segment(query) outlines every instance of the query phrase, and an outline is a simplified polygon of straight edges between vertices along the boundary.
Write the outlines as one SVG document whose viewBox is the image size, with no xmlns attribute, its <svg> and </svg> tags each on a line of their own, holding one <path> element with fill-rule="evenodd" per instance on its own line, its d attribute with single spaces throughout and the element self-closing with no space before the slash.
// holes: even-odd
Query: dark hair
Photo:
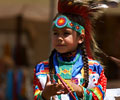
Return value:
<svg viewBox="0 0 120 100">
<path fill-rule="evenodd" d="M 82 58 L 84 66 L 84 73 L 85 83 L 85 87 L 89 86 L 88 85 L 89 79 L 89 71 L 88 58 L 86 50 L 85 44 L 83 41 L 83 43 L 78 45 L 78 50 L 79 48 L 82 52 Z M 74 14 L 64 13 L 61 15 L 65 15 L 66 16 L 71 20 L 75 22 L 76 22 L 84 27 L 85 27 L 85 21 L 81 16 Z M 96 58 L 94 53 L 95 49 L 97 52 L 98 48 L 97 43 L 95 41 L 93 34 L 91 34 L 92 39 L 91 42 L 92 46 L 91 44 L 91 48 L 93 52 L 92 55 L 93 53 L 93 58 Z M 54 69 L 53 60 L 53 56 L 56 51 L 57 50 L 53 50 L 49 58 L 49 62 L 50 72 L 51 74 L 53 69 Z M 56 16 L 54 20 L 56 19 L 56 17 L 57 17 L 62 14 L 57 14 L 57 16 Z M 78 34 L 79 36 L 79 33 Z"/>
<path fill-rule="evenodd" d="M 53 49 L 50 56 L 49 57 L 49 69 L 51 81 L 52 84 L 53 80 L 53 75 L 55 71 L 54 69 L 53 60 L 53 56 L 56 51 L 57 50 Z"/>
</svg>

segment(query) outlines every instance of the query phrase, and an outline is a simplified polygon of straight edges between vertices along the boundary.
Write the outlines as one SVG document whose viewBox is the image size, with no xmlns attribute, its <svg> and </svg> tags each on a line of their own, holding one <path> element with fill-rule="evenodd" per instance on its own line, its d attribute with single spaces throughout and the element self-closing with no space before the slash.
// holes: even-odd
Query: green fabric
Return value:
<svg viewBox="0 0 120 100">
<path fill-rule="evenodd" d="M 83 99 L 84 97 L 84 100 L 92 100 L 92 94 L 90 90 L 83 87 L 84 95 Z"/>
<path fill-rule="evenodd" d="M 81 78 L 80 81 L 80 85 L 83 85 L 85 83 L 85 79 L 83 78 Z"/>
<path fill-rule="evenodd" d="M 59 100 L 61 100 L 61 95 L 57 95 Z"/>
<path fill-rule="evenodd" d="M 60 57 L 57 57 L 59 65 L 59 69 L 58 72 L 62 78 L 67 79 L 71 79 L 72 77 L 72 70 L 73 66 L 80 56 L 80 54 L 78 53 L 73 61 L 69 62 L 62 61 L 58 58 Z"/>
<path fill-rule="evenodd" d="M 42 93 L 41 91 L 37 98 L 37 100 L 44 100 L 42 97 Z"/>
<path fill-rule="evenodd" d="M 61 77 L 65 79 L 71 79 L 72 78 L 72 74 L 71 76 L 72 72 L 72 65 L 67 66 L 69 65 L 65 65 L 59 64 L 59 71 L 58 71 Z"/>
<path fill-rule="evenodd" d="M 53 79 L 57 82 L 58 82 L 58 78 L 55 73 L 53 76 Z"/>
</svg>

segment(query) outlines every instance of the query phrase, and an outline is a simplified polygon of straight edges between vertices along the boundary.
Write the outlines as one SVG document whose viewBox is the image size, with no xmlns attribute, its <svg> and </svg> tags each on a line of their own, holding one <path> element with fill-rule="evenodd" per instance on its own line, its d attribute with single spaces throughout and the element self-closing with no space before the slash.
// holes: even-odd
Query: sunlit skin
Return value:
<svg viewBox="0 0 120 100">
<path fill-rule="evenodd" d="M 75 51 L 78 45 L 79 44 L 83 42 L 84 36 L 85 35 L 82 35 L 78 36 L 76 31 L 73 30 L 69 28 L 62 28 L 60 29 L 56 28 L 53 30 L 52 39 L 52 45 L 54 49 L 55 49 L 60 53 L 65 53 Z"/>
<path fill-rule="evenodd" d="M 61 53 L 65 53 L 75 51 L 77 48 L 78 44 L 82 43 L 84 40 L 84 34 L 82 34 L 78 36 L 76 31 L 73 30 L 69 28 L 64 28 L 60 29 L 57 28 L 53 29 L 52 40 L 52 44 L 53 48 L 57 50 L 57 52 Z M 66 94 L 68 93 L 67 89 L 61 84 L 55 83 L 56 84 L 51 84 L 49 75 L 47 75 L 47 80 L 44 90 L 43 89 L 42 95 L 45 100 L 50 100 L 50 97 L 55 95 Z M 73 88 L 75 92 L 76 92 L 79 97 L 82 97 L 83 96 L 83 92 L 82 87 L 79 86 L 75 84 L 70 81 L 69 82 L 69 83 Z M 49 91 L 51 92 L 48 92 Z"/>
</svg>

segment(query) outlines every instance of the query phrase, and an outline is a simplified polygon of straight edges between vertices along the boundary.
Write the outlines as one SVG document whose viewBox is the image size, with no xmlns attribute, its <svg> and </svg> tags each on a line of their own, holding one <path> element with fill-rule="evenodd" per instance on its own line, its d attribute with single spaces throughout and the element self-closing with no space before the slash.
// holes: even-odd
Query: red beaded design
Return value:
<svg viewBox="0 0 120 100">
<path fill-rule="evenodd" d="M 66 19 L 62 17 L 63 18 L 59 18 L 57 22 L 58 27 L 59 26 L 62 26 L 66 24 Z"/>
<path fill-rule="evenodd" d="M 79 30 L 80 29 L 79 26 L 76 26 L 76 29 Z"/>
<path fill-rule="evenodd" d="M 70 23 L 70 26 L 73 27 L 74 26 L 73 23 Z"/>
</svg>

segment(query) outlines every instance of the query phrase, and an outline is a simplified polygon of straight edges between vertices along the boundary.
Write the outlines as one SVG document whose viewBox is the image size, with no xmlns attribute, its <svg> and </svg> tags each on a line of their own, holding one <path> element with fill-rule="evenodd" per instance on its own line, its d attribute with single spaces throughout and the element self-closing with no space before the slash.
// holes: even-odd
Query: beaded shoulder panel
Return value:
<svg viewBox="0 0 120 100">
<path fill-rule="evenodd" d="M 35 70 L 36 68 L 36 75 L 44 74 L 48 74 L 49 72 L 49 62 L 50 61 L 46 60 L 44 61 L 43 61 L 36 65 Z"/>
</svg>

